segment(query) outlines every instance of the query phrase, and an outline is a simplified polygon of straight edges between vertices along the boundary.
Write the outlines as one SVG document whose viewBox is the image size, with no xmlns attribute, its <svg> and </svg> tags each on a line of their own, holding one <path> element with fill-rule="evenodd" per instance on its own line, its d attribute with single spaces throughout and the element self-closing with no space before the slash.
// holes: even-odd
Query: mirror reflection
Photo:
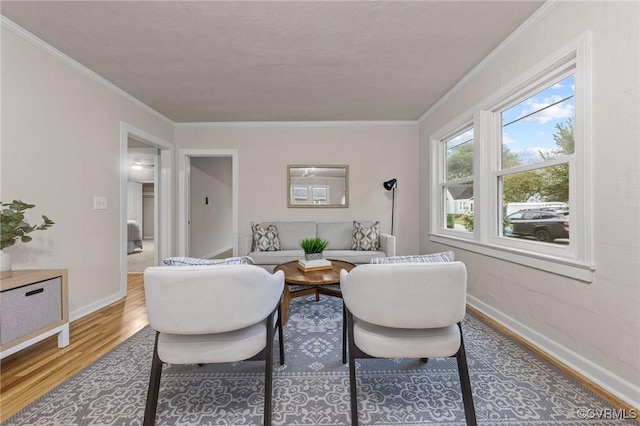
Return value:
<svg viewBox="0 0 640 426">
<path fill-rule="evenodd" d="M 348 207 L 348 166 L 344 165 L 288 165 L 288 207 Z"/>
</svg>

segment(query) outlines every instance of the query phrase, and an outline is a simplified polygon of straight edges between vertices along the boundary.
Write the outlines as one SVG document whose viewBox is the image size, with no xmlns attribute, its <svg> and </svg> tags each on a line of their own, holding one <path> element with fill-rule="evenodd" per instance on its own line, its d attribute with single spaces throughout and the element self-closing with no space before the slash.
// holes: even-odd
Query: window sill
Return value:
<svg viewBox="0 0 640 426">
<path fill-rule="evenodd" d="M 430 234 L 430 241 L 488 256 L 555 274 L 571 278 L 589 283 L 593 281 L 594 266 L 581 263 L 562 258 L 542 255 L 543 254 L 525 252 L 501 246 L 478 242 L 466 239 L 434 234 Z"/>
</svg>

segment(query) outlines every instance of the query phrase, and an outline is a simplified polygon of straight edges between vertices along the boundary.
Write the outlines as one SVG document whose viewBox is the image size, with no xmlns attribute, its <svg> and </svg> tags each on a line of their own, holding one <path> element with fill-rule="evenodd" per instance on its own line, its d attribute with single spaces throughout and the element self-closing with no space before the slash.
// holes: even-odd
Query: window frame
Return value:
<svg viewBox="0 0 640 426">
<path fill-rule="evenodd" d="M 447 208 L 447 202 L 445 194 L 445 189 L 449 186 L 457 184 L 463 184 L 471 183 L 474 188 L 474 204 L 475 202 L 475 187 L 476 147 L 475 131 L 472 118 L 467 117 L 457 123 L 449 129 L 437 145 L 438 154 L 441 159 L 439 169 L 433 168 L 431 170 L 437 170 L 438 174 L 436 178 L 438 182 L 438 190 L 439 197 L 442 201 L 439 205 L 437 220 L 439 231 L 446 235 L 456 236 L 460 238 L 469 239 L 473 238 L 473 232 L 462 232 L 446 228 Z M 470 129 L 474 129 L 474 171 L 473 175 L 466 177 L 448 180 L 447 174 L 448 170 L 447 165 L 446 142 Z"/>
<path fill-rule="evenodd" d="M 591 75 L 590 56 L 590 33 L 585 33 L 450 123 L 434 133 L 430 138 L 431 169 L 431 205 L 437 209 L 431 216 L 429 237 L 430 241 L 456 247 L 588 282 L 593 280 L 592 248 L 591 161 L 591 133 L 589 128 Z M 573 154 L 539 163 L 519 166 L 505 170 L 501 170 L 502 132 L 500 116 L 503 111 L 571 74 L 575 77 L 575 109 L 574 124 L 575 150 Z M 523 241 L 501 235 L 500 225 L 502 217 L 499 182 L 499 176 L 564 163 L 569 164 L 569 203 L 571 214 L 571 237 L 569 245 L 563 246 L 531 241 Z M 474 232 L 463 232 L 446 229 L 443 214 L 447 211 L 442 188 L 452 182 L 446 182 L 446 157 L 445 142 L 457 133 L 469 128 L 474 128 L 474 173 L 471 181 L 474 187 Z"/>
</svg>

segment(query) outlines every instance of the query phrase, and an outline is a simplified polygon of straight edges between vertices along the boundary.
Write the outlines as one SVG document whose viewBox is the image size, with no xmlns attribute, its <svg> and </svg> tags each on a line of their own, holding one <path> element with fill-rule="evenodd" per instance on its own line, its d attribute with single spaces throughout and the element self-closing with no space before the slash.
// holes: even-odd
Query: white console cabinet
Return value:
<svg viewBox="0 0 640 426">
<path fill-rule="evenodd" d="M 5 357 L 53 335 L 58 334 L 58 347 L 66 347 L 69 343 L 68 285 L 66 269 L 49 269 L 45 270 L 14 270 L 12 276 L 1 280 L 0 307 L 0 359 Z"/>
</svg>

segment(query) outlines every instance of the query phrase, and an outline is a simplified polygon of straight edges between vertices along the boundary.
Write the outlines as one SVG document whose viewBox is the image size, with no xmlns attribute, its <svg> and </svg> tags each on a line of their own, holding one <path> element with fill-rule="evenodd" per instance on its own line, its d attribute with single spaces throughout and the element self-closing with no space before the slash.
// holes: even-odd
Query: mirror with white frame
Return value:
<svg viewBox="0 0 640 426">
<path fill-rule="evenodd" d="M 288 207 L 318 207 L 325 208 L 329 207 L 338 208 L 348 207 L 348 165 L 289 165 L 287 177 Z"/>
</svg>

